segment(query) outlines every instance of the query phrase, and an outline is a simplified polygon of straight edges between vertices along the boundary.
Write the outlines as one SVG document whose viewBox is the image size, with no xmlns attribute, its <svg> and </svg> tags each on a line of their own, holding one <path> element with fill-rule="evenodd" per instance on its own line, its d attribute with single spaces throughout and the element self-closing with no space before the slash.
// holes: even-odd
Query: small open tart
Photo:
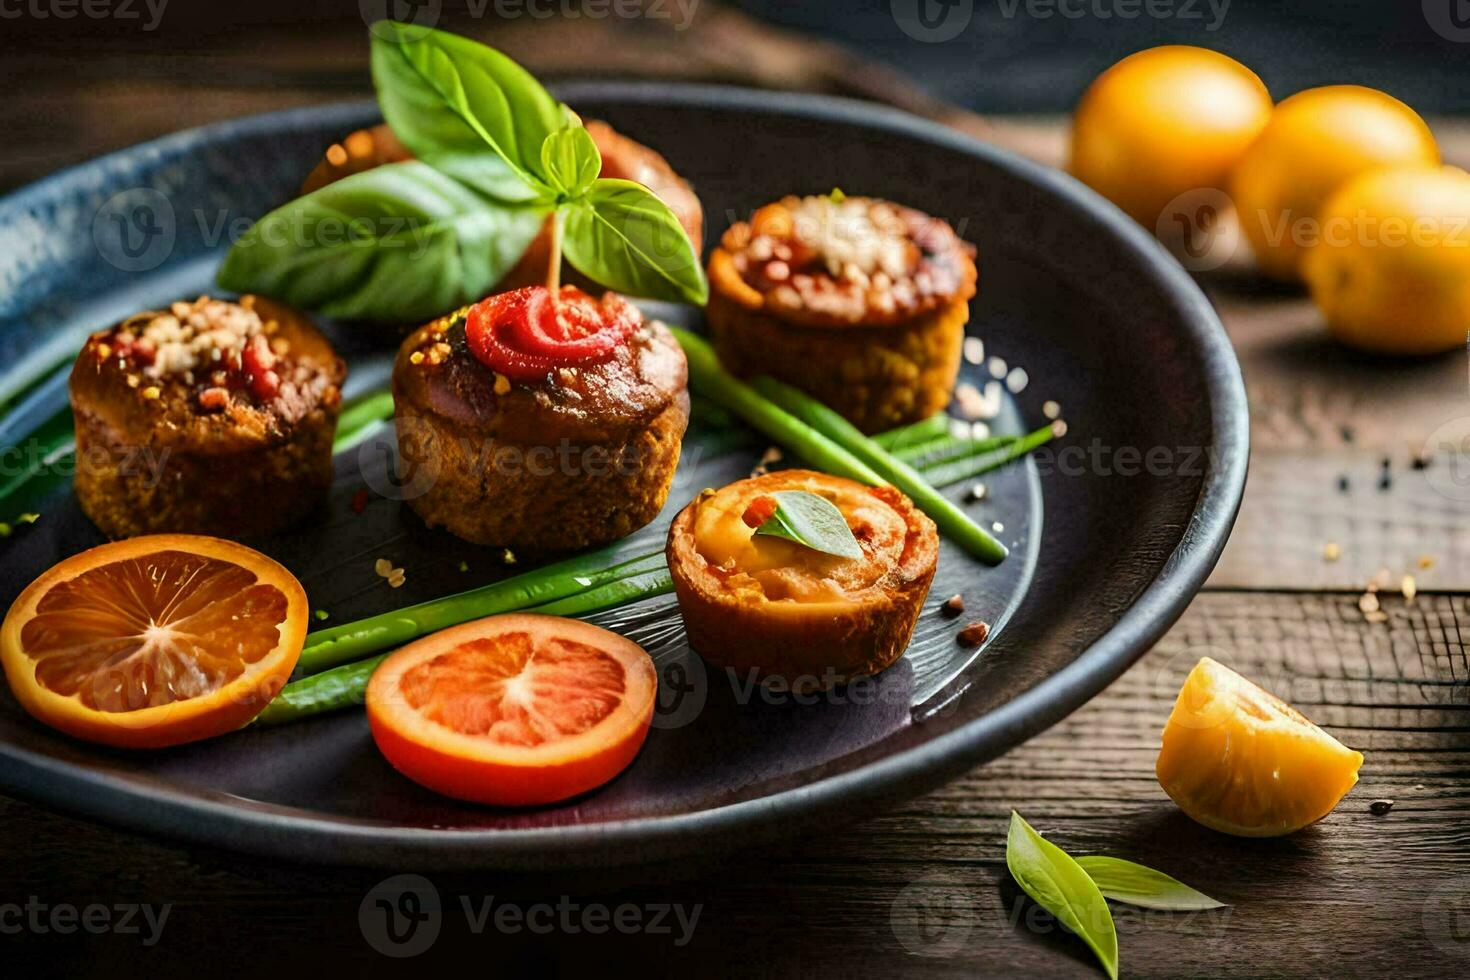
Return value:
<svg viewBox="0 0 1470 980">
<path fill-rule="evenodd" d="M 781 679 L 797 689 L 810 690 L 877 673 L 892 664 L 906 648 L 935 571 L 939 544 L 934 523 L 893 487 L 869 487 L 851 480 L 805 470 L 784 470 L 704 492 L 675 517 L 668 540 L 667 557 L 691 647 L 710 663 L 740 671 L 756 670 L 762 679 Z M 831 555 L 785 538 L 755 532 L 770 513 L 773 496 L 785 491 L 807 491 L 833 503 L 857 541 L 860 557 Z"/>
<path fill-rule="evenodd" d="M 758 209 L 750 221 L 733 224 L 709 258 L 711 293 L 706 315 L 721 362 L 739 375 L 768 374 L 802 389 L 839 412 L 865 432 L 872 433 L 929 417 L 947 406 L 957 376 L 969 300 L 975 295 L 977 278 L 973 247 L 961 240 L 945 221 L 876 198 L 789 197 Z"/>
</svg>

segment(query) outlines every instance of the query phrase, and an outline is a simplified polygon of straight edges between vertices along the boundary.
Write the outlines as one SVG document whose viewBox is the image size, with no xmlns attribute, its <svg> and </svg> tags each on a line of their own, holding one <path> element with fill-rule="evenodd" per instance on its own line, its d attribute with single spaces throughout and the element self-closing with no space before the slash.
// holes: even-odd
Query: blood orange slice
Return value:
<svg viewBox="0 0 1470 980">
<path fill-rule="evenodd" d="M 49 569 L 15 600 L 0 630 L 0 656 L 9 685 L 24 708 L 40 721 L 79 738 L 132 749 L 176 745 L 232 731 L 247 723 L 276 695 L 294 667 L 305 638 L 308 606 L 303 588 L 287 570 L 266 556 L 233 542 L 201 536 L 157 535 L 114 542 L 74 556 Z"/>
<path fill-rule="evenodd" d="M 621 636 L 577 620 L 531 614 L 498 615 L 439 632 L 395 652 L 374 672 L 365 701 L 374 739 L 389 763 L 410 779 L 438 793 L 473 802 L 517 806 L 551 803 L 586 792 L 611 780 L 632 761 L 644 741 L 653 711 L 657 681 L 652 661 L 642 648 Z"/>
</svg>

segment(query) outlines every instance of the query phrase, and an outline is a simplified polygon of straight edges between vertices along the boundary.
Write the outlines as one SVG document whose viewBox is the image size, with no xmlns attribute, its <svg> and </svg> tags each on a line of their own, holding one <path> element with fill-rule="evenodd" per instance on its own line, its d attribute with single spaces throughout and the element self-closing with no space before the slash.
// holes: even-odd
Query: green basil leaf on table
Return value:
<svg viewBox="0 0 1470 980">
<path fill-rule="evenodd" d="M 583 274 L 614 291 L 641 297 L 702 305 L 708 300 L 708 285 L 695 248 L 670 208 L 647 188 L 632 181 L 602 178 L 595 181 L 585 196 L 568 204 L 563 246 L 567 260 Z"/>
<path fill-rule="evenodd" d="M 1138 907 L 1171 911 L 1197 911 L 1225 907 L 1225 905 L 1163 873 L 1131 861 L 1103 856 L 1083 856 L 1076 859 L 1077 864 L 1086 872 L 1106 898 Z"/>
<path fill-rule="evenodd" d="M 509 194 L 514 201 L 543 196 L 549 188 L 540 154 L 547 136 L 572 124 L 569 113 L 531 74 L 503 54 L 483 44 L 452 34 L 389 21 L 374 25 L 371 64 L 378 101 L 390 129 L 415 156 L 498 197 Z M 487 145 L 526 186 L 519 189 L 477 159 Z"/>
<path fill-rule="evenodd" d="M 1117 980 L 1119 963 L 1117 937 L 1111 913 L 1101 891 L 1080 865 L 1063 850 L 1043 838 L 1017 813 L 1013 811 L 1007 839 L 1006 862 L 1011 874 L 1021 888 L 1068 929 L 1080 937 L 1093 951 L 1110 977 Z"/>
<path fill-rule="evenodd" d="M 847 558 L 861 558 L 863 553 L 840 510 L 829 500 L 816 493 L 797 491 L 778 491 L 770 495 L 777 501 L 777 510 L 755 530 L 757 534 L 780 537 L 824 553 Z"/>
<path fill-rule="evenodd" d="M 516 263 L 543 225 L 545 209 L 508 206 L 486 198 L 420 161 L 381 166 L 342 179 L 268 213 L 234 244 L 216 275 L 220 286 L 234 291 L 258 293 L 304 309 L 342 318 L 405 321 L 425 320 L 482 298 Z"/>
<path fill-rule="evenodd" d="M 586 194 L 598 177 L 602 163 L 600 153 L 594 141 L 585 128 L 578 126 L 561 130 L 548 135 L 540 150 L 543 170 L 553 187 L 566 196 L 576 198 Z"/>
</svg>

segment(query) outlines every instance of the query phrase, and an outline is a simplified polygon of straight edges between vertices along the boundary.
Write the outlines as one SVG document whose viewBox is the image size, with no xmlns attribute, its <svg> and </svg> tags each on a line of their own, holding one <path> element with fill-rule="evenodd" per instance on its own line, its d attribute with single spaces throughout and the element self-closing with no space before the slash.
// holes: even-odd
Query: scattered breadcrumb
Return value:
<svg viewBox="0 0 1470 980">
<path fill-rule="evenodd" d="M 1055 420 L 1059 418 L 1061 413 L 1061 406 L 1056 400 L 1047 400 L 1042 407 L 1043 415 L 1049 420 Z"/>
<path fill-rule="evenodd" d="M 1057 419 L 1051 424 L 1052 433 L 1054 438 L 1062 438 L 1068 433 L 1068 426 L 1065 420 L 1061 419 Z"/>
<path fill-rule="evenodd" d="M 1435 564 L 1435 560 L 1432 556 L 1426 555 L 1421 555 L 1418 560 L 1418 567 L 1422 570 L 1428 570 L 1433 568 Z"/>
<path fill-rule="evenodd" d="M 1003 523 L 999 521 L 992 522 L 993 531 L 998 534 L 1003 533 L 1005 529 Z"/>
<path fill-rule="evenodd" d="M 1381 606 L 1380 601 L 1375 591 L 1364 592 L 1358 602 L 1358 607 L 1365 615 L 1374 613 L 1380 611 Z"/>
<path fill-rule="evenodd" d="M 496 373 L 493 388 L 495 394 L 500 395 L 506 394 L 510 391 L 512 386 L 510 381 L 506 376 Z"/>
<path fill-rule="evenodd" d="M 989 490 L 984 482 L 977 483 L 969 490 L 968 495 L 969 499 L 977 502 L 985 499 Z"/>
<path fill-rule="evenodd" d="M 957 616 L 964 612 L 965 604 L 963 597 L 959 594 L 955 594 L 948 599 L 942 604 L 941 609 L 944 614 L 951 616 Z"/>
<path fill-rule="evenodd" d="M 396 568 L 390 575 L 387 580 L 389 586 L 395 589 L 401 587 L 406 582 L 406 574 L 403 568 Z"/>
<path fill-rule="evenodd" d="M 1339 561 L 1341 554 L 1341 550 L 1338 543 L 1334 541 L 1330 541 L 1324 546 L 1323 553 L 1324 560 L 1330 563 Z"/>
<path fill-rule="evenodd" d="M 387 558 L 378 558 L 374 564 L 374 569 L 377 574 L 382 577 L 387 577 L 393 569 L 392 563 Z"/>
<path fill-rule="evenodd" d="M 1402 578 L 1400 585 L 1401 591 L 1406 601 L 1412 603 L 1417 593 L 1417 584 L 1414 576 L 1405 574 Z"/>
</svg>

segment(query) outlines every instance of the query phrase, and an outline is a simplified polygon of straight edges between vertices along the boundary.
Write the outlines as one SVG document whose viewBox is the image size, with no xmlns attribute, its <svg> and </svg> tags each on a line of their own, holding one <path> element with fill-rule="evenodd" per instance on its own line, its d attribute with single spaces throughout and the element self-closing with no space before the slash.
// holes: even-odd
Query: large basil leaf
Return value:
<svg viewBox="0 0 1470 980">
<path fill-rule="evenodd" d="M 547 136 L 571 124 L 569 113 L 530 74 L 502 53 L 472 40 L 447 33 L 389 21 L 374 25 L 371 64 L 379 104 L 392 131 L 415 156 L 499 199 L 520 201 L 544 195 L 548 188 L 540 152 Z M 486 145 L 504 162 L 504 169 L 485 162 Z"/>
<path fill-rule="evenodd" d="M 219 270 L 216 280 L 226 290 L 257 293 L 312 311 L 343 318 L 401 321 L 423 321 L 484 297 L 519 259 L 542 226 L 546 209 L 508 206 L 491 200 L 419 161 L 380 166 L 345 178 L 295 200 L 264 216 L 234 244 Z"/>
<path fill-rule="evenodd" d="M 1083 856 L 1076 859 L 1077 864 L 1088 874 L 1106 898 L 1139 907 L 1171 911 L 1194 911 L 1221 908 L 1224 904 L 1188 886 L 1166 874 L 1127 860 L 1103 856 Z"/>
<path fill-rule="evenodd" d="M 1078 863 L 1060 848 L 1041 837 L 1019 814 L 1013 811 L 1007 839 L 1006 862 L 1011 875 L 1025 892 L 1091 948 L 1112 980 L 1117 980 L 1119 962 L 1116 930 L 1107 903 L 1098 887 Z"/>
<path fill-rule="evenodd" d="M 704 305 L 708 297 L 708 284 L 693 245 L 671 209 L 645 186 L 625 179 L 596 179 L 587 195 L 568 205 L 563 247 L 567 260 L 584 275 L 613 290 L 635 296 Z"/>
</svg>

